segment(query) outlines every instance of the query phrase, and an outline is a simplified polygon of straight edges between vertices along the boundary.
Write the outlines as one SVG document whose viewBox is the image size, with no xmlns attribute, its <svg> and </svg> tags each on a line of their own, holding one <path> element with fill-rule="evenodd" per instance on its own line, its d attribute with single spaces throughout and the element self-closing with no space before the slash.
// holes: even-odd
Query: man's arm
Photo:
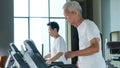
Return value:
<svg viewBox="0 0 120 68">
<path fill-rule="evenodd" d="M 63 52 L 60 52 L 58 53 L 53 57 L 51 59 L 45 62 L 48 64 L 52 64 L 50 63 L 53 62 L 59 58 L 59 57 L 63 55 Z"/>
<path fill-rule="evenodd" d="M 78 56 L 85 56 L 93 54 L 99 52 L 99 39 L 97 38 L 92 38 L 94 39 L 90 40 L 90 47 L 89 47 L 85 49 L 76 51 L 72 51 L 66 52 L 65 56 L 67 60 L 67 58 L 72 58 Z"/>
<path fill-rule="evenodd" d="M 45 58 L 50 58 L 51 57 L 51 53 L 48 53 L 48 54 L 43 57 Z"/>
</svg>

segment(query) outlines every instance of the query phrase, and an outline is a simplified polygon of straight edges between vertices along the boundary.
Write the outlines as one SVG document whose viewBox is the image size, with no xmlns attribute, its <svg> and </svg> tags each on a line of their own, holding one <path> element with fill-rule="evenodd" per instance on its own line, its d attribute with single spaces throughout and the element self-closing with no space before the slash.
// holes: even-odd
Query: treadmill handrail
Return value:
<svg viewBox="0 0 120 68">
<path fill-rule="evenodd" d="M 22 58 L 23 56 L 16 46 L 15 45 L 14 43 L 10 43 L 10 47 L 12 50 L 12 52 L 17 53 L 19 53 L 21 56 Z"/>
<path fill-rule="evenodd" d="M 39 53 L 38 49 L 36 47 L 35 42 L 34 44 L 33 40 L 26 40 L 25 39 L 24 44 L 27 50 L 31 50 L 35 53 Z"/>
<path fill-rule="evenodd" d="M 17 61 L 17 65 L 18 64 L 20 68 L 30 68 L 30 67 L 22 58 L 18 53 L 14 54 L 13 53 L 13 58 L 15 61 L 16 63 Z"/>
</svg>

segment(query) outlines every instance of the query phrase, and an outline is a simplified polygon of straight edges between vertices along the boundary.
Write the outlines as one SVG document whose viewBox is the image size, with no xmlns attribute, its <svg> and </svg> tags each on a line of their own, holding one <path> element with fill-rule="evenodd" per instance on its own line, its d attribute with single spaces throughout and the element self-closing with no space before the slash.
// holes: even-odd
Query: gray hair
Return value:
<svg viewBox="0 0 120 68">
<path fill-rule="evenodd" d="M 67 9 L 72 12 L 74 12 L 76 9 L 81 17 L 82 15 L 82 9 L 80 5 L 77 1 L 70 1 L 66 3 L 65 3 L 63 7 L 63 9 Z"/>
</svg>

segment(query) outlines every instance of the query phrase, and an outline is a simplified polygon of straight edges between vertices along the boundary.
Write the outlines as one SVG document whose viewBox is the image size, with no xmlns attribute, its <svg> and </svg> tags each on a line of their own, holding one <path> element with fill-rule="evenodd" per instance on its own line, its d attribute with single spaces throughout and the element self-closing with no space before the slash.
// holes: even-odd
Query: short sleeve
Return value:
<svg viewBox="0 0 120 68">
<path fill-rule="evenodd" d="M 94 38 L 96 38 L 100 39 L 100 32 L 97 26 L 94 22 L 91 22 L 87 24 L 87 36 L 89 41 Z"/>
<path fill-rule="evenodd" d="M 66 50 L 66 45 L 64 40 L 61 36 L 61 38 L 59 38 L 58 43 L 57 52 L 65 52 Z"/>
</svg>

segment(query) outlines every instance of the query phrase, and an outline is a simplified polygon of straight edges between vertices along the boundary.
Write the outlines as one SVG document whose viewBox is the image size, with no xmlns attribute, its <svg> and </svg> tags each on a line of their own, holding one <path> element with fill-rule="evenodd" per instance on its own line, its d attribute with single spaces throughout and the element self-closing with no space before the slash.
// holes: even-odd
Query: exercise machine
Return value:
<svg viewBox="0 0 120 68">
<path fill-rule="evenodd" d="M 10 48 L 12 49 L 8 51 L 9 55 L 5 65 L 5 68 L 30 68 L 30 67 L 23 58 L 23 56 L 19 50 L 17 48 L 14 43 L 10 43 Z"/>
</svg>

